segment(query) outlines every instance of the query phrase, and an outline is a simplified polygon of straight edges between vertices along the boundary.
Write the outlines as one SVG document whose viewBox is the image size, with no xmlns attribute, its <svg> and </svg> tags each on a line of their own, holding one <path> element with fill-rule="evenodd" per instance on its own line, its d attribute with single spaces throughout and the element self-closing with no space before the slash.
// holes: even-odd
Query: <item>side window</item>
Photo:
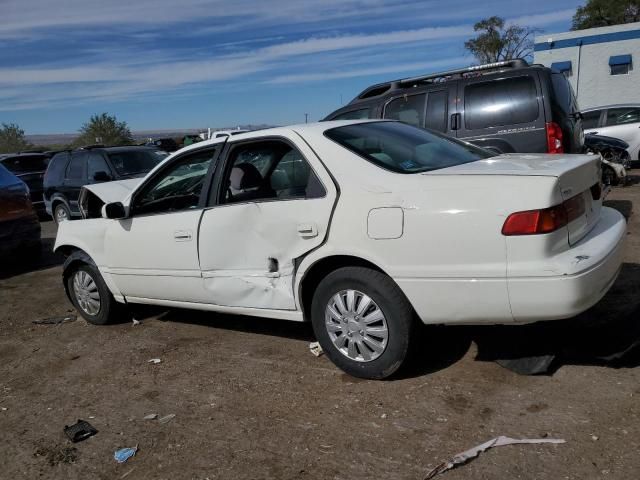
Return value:
<svg viewBox="0 0 640 480">
<path fill-rule="evenodd" d="M 80 180 L 85 178 L 85 164 L 86 154 L 83 152 L 72 153 L 72 157 L 67 168 L 65 178 L 71 180 Z"/>
<path fill-rule="evenodd" d="M 497 126 L 512 125 L 527 123 L 534 121 L 538 118 L 539 110 L 535 83 L 532 77 L 523 76 L 513 78 L 484 82 L 474 83 L 466 86 L 464 90 L 465 125 L 467 129 L 474 130 Z"/>
<path fill-rule="evenodd" d="M 427 128 L 442 132 L 446 132 L 447 128 L 447 108 L 448 96 L 447 91 L 438 91 L 434 92 L 429 92 L 427 98 L 426 121 L 425 127 Z"/>
<path fill-rule="evenodd" d="M 61 180 L 66 169 L 67 164 L 69 160 L 70 155 L 66 152 L 56 154 L 50 161 L 45 177 L 49 185 L 53 182 L 57 182 Z"/>
<path fill-rule="evenodd" d="M 103 156 L 97 153 L 90 153 L 88 156 L 87 174 L 87 178 L 91 181 L 95 180 L 95 174 L 99 172 L 103 172 L 107 174 L 107 175 L 111 175 L 110 169 L 106 161 Z"/>
<path fill-rule="evenodd" d="M 425 94 L 419 94 L 415 95 L 407 95 L 394 99 L 385 106 L 384 113 L 384 118 L 399 120 L 408 124 L 420 127 L 424 124 L 424 114 Z"/>
<path fill-rule="evenodd" d="M 609 126 L 621 125 L 640 122 L 640 108 L 613 108 L 607 110 L 606 125 Z"/>
<path fill-rule="evenodd" d="M 198 208 L 204 182 L 212 161 L 216 153 L 216 149 L 209 149 L 195 152 L 178 159 L 152 179 L 142 192 L 135 200 L 133 210 L 135 214 L 141 214 L 169 212 Z"/>
<path fill-rule="evenodd" d="M 592 129 L 598 127 L 599 120 L 601 113 L 600 109 L 595 111 L 593 111 L 582 113 L 582 124 L 584 129 Z"/>
<path fill-rule="evenodd" d="M 354 110 L 342 113 L 332 118 L 332 120 L 353 120 L 366 119 L 370 118 L 370 108 L 364 108 L 362 109 Z"/>
<path fill-rule="evenodd" d="M 318 198 L 325 195 L 324 188 L 306 160 L 298 150 L 283 141 L 272 140 L 245 144 L 241 144 L 233 149 L 230 154 L 229 161 L 230 168 L 225 177 L 224 203 L 233 203 L 266 200 L 302 198 Z"/>
</svg>

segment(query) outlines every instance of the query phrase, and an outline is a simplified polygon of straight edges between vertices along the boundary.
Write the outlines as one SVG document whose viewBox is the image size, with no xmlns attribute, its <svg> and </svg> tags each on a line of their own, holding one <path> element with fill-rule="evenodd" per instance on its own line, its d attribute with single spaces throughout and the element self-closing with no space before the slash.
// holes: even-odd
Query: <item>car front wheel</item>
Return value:
<svg viewBox="0 0 640 480">
<path fill-rule="evenodd" d="M 70 272 L 66 275 L 67 286 L 70 298 L 75 307 L 84 319 L 93 324 L 100 325 L 111 323 L 123 318 L 125 311 L 125 306 L 116 302 L 101 276 L 98 270 L 94 265 L 88 264 L 79 264 L 72 268 Z"/>
<path fill-rule="evenodd" d="M 382 379 L 390 376 L 400 368 L 408 354 L 411 340 L 414 321 L 414 313 L 410 304 L 395 282 L 385 274 L 368 268 L 358 267 L 345 267 L 330 273 L 319 284 L 313 297 L 311 317 L 315 335 L 327 356 L 340 368 L 348 374 L 358 377 L 372 379 Z"/>
<path fill-rule="evenodd" d="M 61 222 L 71 220 L 71 215 L 69 209 L 64 204 L 60 203 L 55 207 L 53 217 L 56 224 L 60 224 Z"/>
</svg>

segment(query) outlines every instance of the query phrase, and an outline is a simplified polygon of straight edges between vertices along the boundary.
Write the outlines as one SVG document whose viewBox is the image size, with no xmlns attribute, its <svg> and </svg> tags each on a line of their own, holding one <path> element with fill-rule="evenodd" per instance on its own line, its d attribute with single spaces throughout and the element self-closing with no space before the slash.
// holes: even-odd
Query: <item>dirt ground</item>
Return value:
<svg viewBox="0 0 640 480">
<path fill-rule="evenodd" d="M 34 320 L 73 312 L 62 288 L 60 259 L 47 252 L 39 266 L 0 264 L 0 478 L 131 479 L 363 479 L 367 478 L 422 479 L 430 468 L 455 454 L 497 436 L 565 438 L 566 444 L 507 446 L 491 450 L 472 462 L 437 478 L 452 479 L 637 479 L 640 471 L 640 356 L 635 348 L 617 360 L 602 359 L 640 340 L 640 219 L 633 207 L 640 204 L 640 176 L 630 186 L 613 190 L 607 201 L 630 219 L 624 271 L 602 303 L 574 320 L 522 327 L 425 327 L 422 348 L 401 376 L 389 381 L 360 381 L 341 373 L 324 357 L 312 357 L 307 344 L 314 339 L 309 325 L 256 318 L 245 318 L 178 310 L 145 312 L 141 325 L 88 326 L 83 320 L 57 325 L 35 325 Z M 521 376 L 490 360 L 515 354 L 531 356 L 553 353 L 556 358 L 548 375 Z M 100 432 L 77 445 L 68 442 L 62 429 L 79 419 L 87 420 Z M 123 465 L 113 459 L 114 450 L 139 445 L 138 454 Z M 56 231 L 51 223 L 44 223 L 45 248 L 50 249 Z M 165 423 L 142 418 L 151 413 L 176 416 Z M 160 364 L 147 363 L 151 358 L 161 358 Z"/>
</svg>

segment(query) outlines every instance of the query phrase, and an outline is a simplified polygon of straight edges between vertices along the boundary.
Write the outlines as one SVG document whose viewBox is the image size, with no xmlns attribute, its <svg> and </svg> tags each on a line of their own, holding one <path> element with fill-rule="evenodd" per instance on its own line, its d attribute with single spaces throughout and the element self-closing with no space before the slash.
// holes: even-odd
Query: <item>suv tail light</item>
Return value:
<svg viewBox="0 0 640 480">
<path fill-rule="evenodd" d="M 558 124 L 554 122 L 546 123 L 546 133 L 547 137 L 548 153 L 553 154 L 564 153 L 563 140 L 563 134 L 562 130 Z"/>
<path fill-rule="evenodd" d="M 583 196 L 579 194 L 567 200 L 561 204 L 545 209 L 524 211 L 511 214 L 504 223 L 502 230 L 503 235 L 508 236 L 529 235 L 550 233 L 563 227 L 584 214 L 586 208 Z"/>
</svg>

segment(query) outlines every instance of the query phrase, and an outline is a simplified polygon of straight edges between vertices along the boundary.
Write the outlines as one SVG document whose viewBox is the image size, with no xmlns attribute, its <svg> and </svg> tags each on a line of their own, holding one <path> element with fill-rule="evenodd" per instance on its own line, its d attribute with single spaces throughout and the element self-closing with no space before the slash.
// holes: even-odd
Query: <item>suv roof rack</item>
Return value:
<svg viewBox="0 0 640 480">
<path fill-rule="evenodd" d="M 78 150 L 88 150 L 100 148 L 105 148 L 105 145 L 101 144 L 91 144 L 93 145 L 88 145 L 79 147 Z"/>
<path fill-rule="evenodd" d="M 445 71 L 400 79 L 371 86 L 366 89 L 357 96 L 354 101 L 362 100 L 378 96 L 391 90 L 411 87 L 419 84 L 438 83 L 445 82 L 454 78 L 462 78 L 476 74 L 485 74 L 509 68 L 521 68 L 530 66 L 526 60 L 519 58 L 517 59 L 509 60 Z"/>
</svg>

